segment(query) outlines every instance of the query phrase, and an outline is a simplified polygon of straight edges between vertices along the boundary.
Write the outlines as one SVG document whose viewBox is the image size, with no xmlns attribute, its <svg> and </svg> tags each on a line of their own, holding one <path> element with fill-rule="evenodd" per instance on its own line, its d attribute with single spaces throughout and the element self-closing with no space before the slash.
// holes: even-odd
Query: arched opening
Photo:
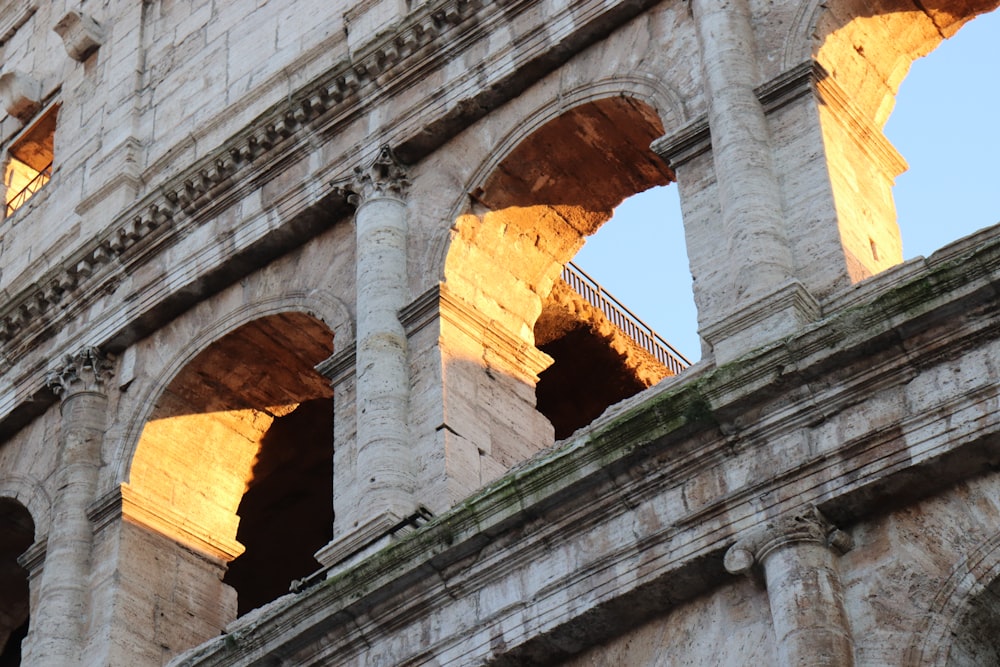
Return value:
<svg viewBox="0 0 1000 667">
<path fill-rule="evenodd" d="M 694 300 L 692 279 L 681 212 L 679 190 L 675 185 L 655 187 L 629 197 L 616 208 L 611 220 L 590 237 L 574 258 L 573 262 L 592 275 L 690 361 L 697 361 L 701 355 L 701 343 L 698 333 L 697 312 Z"/>
<path fill-rule="evenodd" d="M 527 384 L 527 391 L 512 386 L 507 400 L 478 405 L 476 412 L 488 421 L 530 424 L 526 407 L 535 407 L 552 426 L 556 438 L 564 438 L 602 413 L 607 407 L 676 372 L 628 334 L 631 325 L 601 306 L 601 297 L 589 298 L 584 281 L 563 272 L 586 238 L 595 233 L 624 199 L 653 187 L 673 183 L 674 173 L 648 146 L 664 132 L 656 111 L 643 101 L 623 95 L 586 102 L 561 113 L 523 139 L 472 194 L 472 214 L 460 216 L 446 264 L 446 285 L 450 293 L 489 319 L 493 332 L 504 331 L 505 345 L 482 340 L 481 372 L 494 379 L 498 356 L 514 357 L 506 367 L 507 374 Z M 544 353 L 543 357 L 517 356 L 500 348 L 525 344 Z M 511 418 L 516 397 L 528 404 L 522 407 L 523 420 Z M 519 443 L 524 455 L 544 446 L 547 442 Z M 479 452 L 496 452 L 498 442 L 492 441 Z M 538 430 L 528 427 L 524 432 L 540 438 Z M 629 248 L 623 247 L 620 254 L 627 258 Z"/>
<path fill-rule="evenodd" d="M 8 498 L 0 498 L 0 667 L 14 667 L 21 664 L 21 644 L 29 629 L 29 600 L 28 573 L 18 562 L 18 558 L 34 542 L 34 524 L 28 511 L 18 502 Z"/>
<path fill-rule="evenodd" d="M 1000 609 L 1000 580 L 995 580 L 977 595 L 970 599 L 966 612 L 953 636 L 953 640 L 948 651 L 946 666 L 951 667 L 974 667 L 1000 664 Z"/>
<path fill-rule="evenodd" d="M 332 391 L 329 381 L 314 370 L 314 366 L 331 355 L 333 336 L 328 327 L 308 314 L 288 312 L 257 319 L 227 334 L 204 349 L 177 374 L 161 394 L 144 429 L 132 463 L 127 491 L 133 504 L 153 509 L 143 515 L 161 517 L 154 527 L 176 542 L 230 564 L 223 581 L 236 590 L 240 615 L 289 591 L 289 583 L 320 568 L 312 555 L 332 538 Z M 203 596 L 214 601 L 225 595 Z"/>
<path fill-rule="evenodd" d="M 997 0 L 938 0 L 929 3 L 912 0 L 895 0 L 877 5 L 850 0 L 838 0 L 824 4 L 813 33 L 817 38 L 814 56 L 825 72 L 818 85 L 822 103 L 818 109 L 842 244 L 850 277 L 855 282 L 903 261 L 903 251 L 892 188 L 896 179 L 908 165 L 882 133 L 896 100 L 896 93 L 914 61 L 935 50 L 942 41 L 951 37 L 968 21 L 997 7 Z M 950 134 L 950 126 L 963 120 L 938 118 L 924 132 L 934 134 Z"/>
<path fill-rule="evenodd" d="M 904 259 L 927 255 L 950 242 L 1000 221 L 1000 201 L 996 196 L 994 158 L 1000 151 L 1000 131 L 995 120 L 995 111 L 1000 105 L 1000 88 L 982 82 L 983 63 L 1000 62 L 1000 12 L 994 12 L 976 18 L 927 56 L 916 61 L 899 89 L 895 108 L 886 125 L 885 134 L 909 163 L 909 169 L 899 177 L 893 190 L 903 241 Z"/>
</svg>

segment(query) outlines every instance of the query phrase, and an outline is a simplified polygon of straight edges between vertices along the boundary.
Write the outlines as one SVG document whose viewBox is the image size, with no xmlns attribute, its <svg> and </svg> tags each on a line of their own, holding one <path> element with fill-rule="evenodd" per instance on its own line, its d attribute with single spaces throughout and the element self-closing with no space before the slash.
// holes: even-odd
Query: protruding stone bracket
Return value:
<svg viewBox="0 0 1000 667">
<path fill-rule="evenodd" d="M 77 10 L 71 10 L 52 28 L 62 39 L 68 54 L 76 61 L 82 62 L 104 43 L 106 36 L 106 29 L 92 17 Z"/>
<path fill-rule="evenodd" d="M 853 540 L 849 535 L 835 526 L 813 505 L 803 510 L 787 515 L 753 530 L 734 544 L 727 552 L 724 558 L 724 567 L 732 574 L 743 574 L 749 572 L 754 564 L 763 564 L 768 554 L 785 545 L 801 542 L 811 542 L 825 545 L 839 554 L 847 553 L 853 546 Z"/>
<path fill-rule="evenodd" d="M 332 184 L 334 190 L 344 196 L 349 203 L 356 207 L 373 198 L 386 197 L 403 199 L 410 184 L 405 167 L 401 164 L 388 144 L 383 144 L 380 148 L 377 156 L 367 168 L 356 166 L 352 177 Z"/>
<path fill-rule="evenodd" d="M 114 356 L 102 353 L 97 347 L 89 346 L 83 348 L 75 354 L 67 355 L 63 366 L 48 373 L 46 377 L 46 383 L 58 397 L 64 399 L 75 394 L 89 392 L 103 393 L 103 388 L 109 381 L 113 375 L 113 366 Z"/>
<path fill-rule="evenodd" d="M 24 121 L 36 113 L 41 106 L 41 96 L 42 92 L 41 85 L 38 81 L 28 75 L 13 70 L 0 75 L 0 102 L 9 115 Z"/>
</svg>

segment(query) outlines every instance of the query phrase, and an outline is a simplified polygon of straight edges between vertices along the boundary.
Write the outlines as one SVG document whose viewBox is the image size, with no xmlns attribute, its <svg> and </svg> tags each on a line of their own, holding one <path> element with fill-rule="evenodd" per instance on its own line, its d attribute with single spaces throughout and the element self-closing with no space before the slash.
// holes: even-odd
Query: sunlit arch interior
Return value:
<svg viewBox="0 0 1000 667">
<path fill-rule="evenodd" d="M 903 261 L 902 243 L 892 190 L 896 179 L 908 165 L 881 133 L 895 105 L 895 96 L 913 61 L 930 53 L 945 39 L 951 37 L 969 20 L 998 6 L 996 0 L 939 0 L 930 3 L 896 0 L 874 5 L 856 0 L 838 0 L 824 4 L 812 34 L 815 41 L 814 57 L 827 75 L 817 83 L 823 103 L 818 108 L 848 272 L 855 282 Z M 928 128 L 928 132 L 938 132 L 941 128 Z"/>
<path fill-rule="evenodd" d="M 226 561 L 235 558 L 225 579 L 238 593 L 241 614 L 287 591 L 289 582 L 319 568 L 311 555 L 330 540 L 332 525 L 332 391 L 328 380 L 314 371 L 314 366 L 332 354 L 333 334 L 325 324 L 304 313 L 288 312 L 260 318 L 244 325 L 211 344 L 182 369 L 161 394 L 142 433 L 131 467 L 127 491 L 143 503 L 182 518 L 184 528 L 167 537 Z M 268 558 L 271 548 L 281 548 L 282 559 Z"/>
<path fill-rule="evenodd" d="M 611 218 L 614 208 L 629 196 L 674 181 L 673 171 L 648 147 L 664 130 L 655 109 L 639 99 L 622 95 L 586 102 L 563 113 L 524 138 L 473 193 L 473 212 L 459 217 L 445 272 L 448 289 L 515 335 L 553 357 L 554 365 L 541 373 L 537 389 L 538 408 L 553 424 L 558 439 L 589 423 L 607 407 L 670 374 L 610 324 L 607 317 L 569 289 L 559 276 L 587 238 Z"/>
</svg>

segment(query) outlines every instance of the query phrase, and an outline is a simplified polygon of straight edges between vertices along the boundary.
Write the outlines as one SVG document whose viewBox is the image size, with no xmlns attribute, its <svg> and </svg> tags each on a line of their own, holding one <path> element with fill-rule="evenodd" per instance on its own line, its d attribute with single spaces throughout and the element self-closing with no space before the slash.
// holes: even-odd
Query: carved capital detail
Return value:
<svg viewBox="0 0 1000 667">
<path fill-rule="evenodd" d="M 794 543 L 809 542 L 821 544 L 842 554 L 854 547 L 852 538 L 832 524 L 815 506 L 810 506 L 783 516 L 751 531 L 735 543 L 727 552 L 724 559 L 724 564 L 727 571 L 733 574 L 747 573 L 755 563 L 762 564 L 769 554 L 780 547 Z"/>
<path fill-rule="evenodd" d="M 60 368 L 50 372 L 46 377 L 46 383 L 56 395 L 63 399 L 75 394 L 86 392 L 98 392 L 103 393 L 103 388 L 113 375 L 113 356 L 104 354 L 97 348 L 92 346 L 83 348 L 75 354 L 66 356 L 64 365 Z"/>
<path fill-rule="evenodd" d="M 335 189 L 342 191 L 350 204 L 357 206 L 374 198 L 389 197 L 400 199 L 404 197 L 410 184 L 405 168 L 398 160 L 389 145 L 383 143 L 376 158 L 367 168 L 355 167 L 353 176 L 346 183 L 334 184 Z"/>
<path fill-rule="evenodd" d="M 76 61 L 81 62 L 102 45 L 106 37 L 106 29 L 92 17 L 77 10 L 71 10 L 52 28 L 63 40 L 67 53 Z"/>
</svg>

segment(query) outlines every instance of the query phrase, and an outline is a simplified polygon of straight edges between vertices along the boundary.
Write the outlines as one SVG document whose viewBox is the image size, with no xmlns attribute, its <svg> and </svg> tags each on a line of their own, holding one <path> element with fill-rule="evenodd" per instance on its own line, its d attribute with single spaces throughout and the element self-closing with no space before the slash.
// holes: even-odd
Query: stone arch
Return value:
<svg viewBox="0 0 1000 667">
<path fill-rule="evenodd" d="M 8 498 L 16 501 L 25 507 L 31 516 L 33 522 L 35 534 L 40 537 L 48 534 L 51 518 L 51 500 L 41 484 L 35 480 L 24 476 L 8 475 L 0 478 L 0 498 Z"/>
<path fill-rule="evenodd" d="M 174 377 L 203 350 L 214 342 L 243 325 L 263 317 L 291 311 L 298 311 L 316 318 L 331 330 L 335 341 L 354 341 L 353 320 L 345 304 L 333 295 L 319 290 L 301 290 L 270 297 L 250 299 L 213 313 L 209 323 L 201 328 L 160 368 L 156 369 L 156 375 L 145 385 L 135 401 L 136 408 L 120 442 L 119 448 L 114 457 L 115 462 L 113 483 L 126 482 L 141 433 L 154 408 L 154 403 Z M 217 305 L 209 301 L 204 303 L 210 308 Z"/>
<path fill-rule="evenodd" d="M 789 44 L 811 44 L 811 54 L 836 81 L 859 111 L 881 129 L 892 110 L 896 92 L 913 61 L 932 52 L 943 40 L 952 37 L 966 23 L 981 14 L 994 10 L 1000 4 L 995 0 L 938 0 L 929 3 L 910 0 L 891 0 L 875 5 L 857 0 L 837 0 L 818 5 L 808 14 L 811 18 L 797 26 L 798 31 Z"/>
<path fill-rule="evenodd" d="M 674 174 L 648 147 L 649 142 L 663 134 L 663 121 L 649 98 L 614 89 L 610 81 L 577 90 L 542 107 L 506 135 L 491 158 L 483 163 L 470 180 L 467 188 L 482 207 L 493 209 L 539 207 L 542 218 L 530 213 L 524 225 L 538 227 L 538 223 L 567 224 L 572 228 L 563 247 L 553 248 L 552 261 L 542 273 L 550 284 L 558 277 L 560 265 L 571 258 L 584 240 L 609 218 L 612 210 L 622 199 L 646 188 L 671 182 Z M 576 149 L 569 139 L 559 150 L 568 155 L 578 149 L 596 155 L 601 149 L 586 142 L 599 140 L 599 133 L 611 131 L 608 118 L 619 114 L 640 128 L 635 135 L 621 140 L 620 146 L 628 145 L 634 154 L 627 157 L 605 155 L 620 166 L 630 162 L 643 162 L 641 175 L 623 168 L 616 172 L 624 181 L 620 183 L 591 183 L 595 188 L 589 189 L 581 185 L 586 176 L 581 173 L 576 176 L 575 193 L 560 193 L 556 178 L 563 179 L 570 172 L 581 172 L 587 166 L 576 159 L 577 164 L 556 164 L 556 155 L 526 155 L 533 142 L 544 142 L 549 139 L 539 133 L 558 134 L 560 122 L 567 126 L 567 133 L 578 129 L 591 136 L 579 135 Z M 453 270 L 456 256 L 461 254 L 461 240 L 464 224 L 475 226 L 486 222 L 487 215 L 477 216 L 475 203 L 470 217 L 468 202 L 462 202 L 455 207 L 457 235 L 452 238 L 444 262 L 446 281 L 450 281 L 449 262 Z M 557 175 L 539 177 L 551 179 L 549 183 L 514 183 L 519 177 L 513 176 L 511 164 L 516 162 L 529 166 L 539 175 L 548 169 Z M 590 199 L 584 203 L 566 203 L 555 201 L 562 196 Z M 543 294 L 547 293 L 546 279 L 542 278 L 540 289 Z M 670 106 L 671 116 L 680 116 L 681 110 Z M 604 123 L 604 127 L 586 127 L 590 122 Z M 555 218 L 546 217 L 541 208 L 555 213 Z M 606 172 L 614 172 L 613 166 L 604 165 Z M 597 166 L 592 175 L 600 173 L 602 166 Z M 603 113 L 605 120 L 594 120 Z"/>
<path fill-rule="evenodd" d="M 831 221 L 835 221 L 840 248 L 846 261 L 846 279 L 856 283 L 903 261 L 902 244 L 893 193 L 896 178 L 908 168 L 905 160 L 885 137 L 882 130 L 894 106 L 896 93 L 912 62 L 930 52 L 972 18 L 997 6 L 997 0 L 938 0 L 931 4 L 907 0 L 891 0 L 873 5 L 862 0 L 837 0 L 821 3 L 810 0 L 802 4 L 791 24 L 782 55 L 787 72 L 811 58 L 815 65 L 813 75 L 819 103 L 815 105 L 819 132 L 817 138 L 824 146 L 826 175 L 832 196 Z"/>
<path fill-rule="evenodd" d="M 934 597 L 922 624 L 914 631 L 905 665 L 941 667 L 991 663 L 984 661 L 978 663 L 961 662 L 962 653 L 968 655 L 969 648 L 962 645 L 968 642 L 983 642 L 983 651 L 993 651 L 993 656 L 1000 656 L 1000 644 L 986 645 L 990 638 L 995 640 L 1000 630 L 1000 532 L 979 544 L 981 545 L 956 563 Z M 976 623 L 991 622 L 993 633 L 987 636 L 978 630 Z"/>
<path fill-rule="evenodd" d="M 213 606 L 197 612 L 207 624 L 207 631 L 287 592 L 291 581 L 308 575 L 320 567 L 312 555 L 332 537 L 333 388 L 314 368 L 333 353 L 334 339 L 351 342 L 354 330 L 346 308 L 336 299 L 319 291 L 304 291 L 233 305 L 202 326 L 158 369 L 143 369 L 156 377 L 138 394 L 141 407 L 129 431 L 128 456 L 119 461 L 123 517 L 141 528 L 140 540 L 155 542 L 159 551 L 176 547 L 199 556 L 200 577 L 213 589 L 204 594 Z"/>
<path fill-rule="evenodd" d="M 26 504 L 0 491 L 0 664 L 20 664 L 22 641 L 27 634 L 30 621 L 31 603 L 27 571 L 18 563 L 18 557 L 26 551 L 36 539 L 36 527 L 31 514 Z M 2 484 L 10 480 L 0 480 Z"/>
<path fill-rule="evenodd" d="M 445 265 L 444 286 L 450 303 L 462 304 L 489 328 L 489 335 L 468 341 L 469 327 L 442 327 L 442 339 L 453 336 L 465 359 L 445 358 L 446 375 L 479 385 L 481 392 L 490 396 L 483 425 L 456 425 L 456 432 L 483 433 L 479 452 L 491 452 L 505 467 L 551 441 L 553 427 L 556 437 L 565 437 L 615 403 L 657 380 L 638 382 L 641 357 L 598 310 L 567 291 L 560 277 L 565 265 L 625 198 L 654 186 L 673 182 L 673 170 L 648 147 L 664 133 L 663 113 L 675 124 L 686 119 L 678 98 L 640 77 L 623 86 L 609 80 L 583 87 L 540 108 L 501 140 L 493 158 L 484 162 L 469 183 L 471 205 L 457 212 Z M 556 368 L 580 370 L 593 361 L 588 383 L 578 384 L 579 374 L 559 379 L 556 394 L 573 389 L 571 415 L 554 408 L 536 412 L 535 387 L 547 366 L 550 380 Z M 499 453 L 494 435 L 508 422 L 530 425 L 518 436 L 527 439 Z M 559 353 L 575 358 L 560 365 L 545 347 L 578 335 L 578 341 Z"/>
<path fill-rule="evenodd" d="M 664 127 L 680 127 L 691 119 L 690 113 L 682 97 L 675 89 L 653 74 L 639 71 L 631 73 L 610 76 L 561 92 L 558 96 L 521 117 L 509 121 L 509 127 L 493 151 L 477 167 L 466 181 L 465 186 L 455 198 L 448 220 L 455 220 L 469 211 L 469 198 L 467 193 L 474 191 L 524 139 L 571 108 L 605 98 L 620 96 L 634 98 L 648 105 L 657 112 Z M 433 266 L 439 267 L 443 280 L 447 257 L 452 241 L 452 228 L 444 228 L 434 244 L 434 249 L 430 254 Z"/>
</svg>

